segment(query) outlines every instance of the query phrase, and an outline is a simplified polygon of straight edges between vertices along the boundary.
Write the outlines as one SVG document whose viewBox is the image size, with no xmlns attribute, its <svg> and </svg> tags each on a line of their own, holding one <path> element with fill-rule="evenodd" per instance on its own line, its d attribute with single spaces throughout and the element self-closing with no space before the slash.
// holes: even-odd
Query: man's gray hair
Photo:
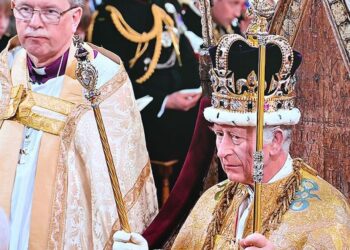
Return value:
<svg viewBox="0 0 350 250">
<path fill-rule="evenodd" d="M 278 126 L 266 126 L 265 128 L 264 126 L 264 131 L 263 135 L 264 139 L 264 144 L 266 144 L 271 143 L 274 137 L 274 134 L 277 129 L 279 129 L 282 131 L 283 137 L 283 143 L 282 147 L 285 152 L 289 154 L 289 150 L 291 142 L 292 132 L 292 128 L 288 127 Z"/>
<path fill-rule="evenodd" d="M 84 7 L 85 3 L 85 0 L 69 0 L 69 2 L 71 6 L 75 6 Z"/>
</svg>

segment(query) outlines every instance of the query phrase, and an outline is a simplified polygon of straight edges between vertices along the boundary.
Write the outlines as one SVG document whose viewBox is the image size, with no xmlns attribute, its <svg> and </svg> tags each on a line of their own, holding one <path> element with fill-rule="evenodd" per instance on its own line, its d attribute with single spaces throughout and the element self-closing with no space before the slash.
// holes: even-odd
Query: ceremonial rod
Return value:
<svg viewBox="0 0 350 250">
<path fill-rule="evenodd" d="M 212 24 L 211 7 L 210 0 L 200 0 L 199 2 L 200 6 L 201 20 L 202 27 L 203 47 L 205 48 L 209 48 L 214 45 L 214 39 L 212 29 Z"/>
<path fill-rule="evenodd" d="M 254 17 L 252 23 L 248 28 L 247 35 L 250 42 L 255 46 L 259 48 L 258 77 L 258 89 L 257 112 L 256 142 L 256 150 L 253 155 L 254 161 L 253 171 L 254 189 L 254 202 L 253 225 L 253 232 L 262 232 L 261 194 L 264 164 L 263 161 L 264 157 L 263 152 L 263 141 L 264 119 L 264 104 L 265 80 L 266 58 L 266 42 L 268 35 L 268 21 L 272 16 L 274 12 L 274 6 L 272 6 L 273 2 L 271 2 L 260 0 L 254 0 L 250 11 L 254 13 Z"/>
<path fill-rule="evenodd" d="M 254 188 L 255 192 L 254 199 L 254 215 L 253 222 L 254 220 L 253 231 L 256 232 L 261 232 L 262 227 L 261 214 L 261 193 L 263 172 L 263 140 L 264 118 L 264 102 L 265 80 L 265 74 L 266 52 L 266 47 L 264 43 L 259 43 L 259 65 L 258 78 L 259 76 L 258 85 L 258 91 L 257 114 L 257 122 L 256 145 L 256 151 L 254 154 Z"/>
<path fill-rule="evenodd" d="M 100 93 L 96 88 L 97 81 L 98 77 L 98 73 L 95 67 L 93 66 L 88 58 L 89 52 L 82 46 L 83 44 L 81 40 L 77 37 L 74 37 L 74 43 L 77 48 L 75 56 L 78 62 L 78 66 L 76 70 L 76 74 L 77 78 L 80 83 L 87 91 L 85 96 L 91 103 L 93 110 L 104 154 L 112 187 L 114 197 L 116 205 L 118 216 L 120 223 L 122 229 L 127 232 L 131 232 L 126 209 L 115 168 L 112 155 L 104 125 L 101 113 L 99 106 L 98 97 Z"/>
<path fill-rule="evenodd" d="M 209 52 L 209 48 L 215 45 L 213 36 L 212 27 L 212 22 L 211 9 L 210 0 L 199 0 L 199 7 L 201 15 L 202 32 L 203 42 L 199 54 L 200 54 L 199 61 L 199 67 L 201 84 L 203 91 L 203 95 L 210 97 L 212 92 L 210 79 L 209 72 L 212 67 L 212 64 Z"/>
</svg>

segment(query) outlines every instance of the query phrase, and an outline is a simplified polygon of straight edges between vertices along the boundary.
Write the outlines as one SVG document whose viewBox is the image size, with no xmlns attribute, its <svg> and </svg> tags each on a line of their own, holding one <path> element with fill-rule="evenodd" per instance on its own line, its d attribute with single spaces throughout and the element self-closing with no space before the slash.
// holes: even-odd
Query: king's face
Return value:
<svg viewBox="0 0 350 250">
<path fill-rule="evenodd" d="M 223 169 L 227 175 L 229 180 L 236 182 L 247 184 L 253 183 L 252 173 L 254 145 L 255 141 L 255 131 L 253 127 L 241 127 L 224 125 L 214 124 L 212 129 L 216 135 L 216 144 L 218 152 L 218 156 L 221 162 Z"/>
</svg>

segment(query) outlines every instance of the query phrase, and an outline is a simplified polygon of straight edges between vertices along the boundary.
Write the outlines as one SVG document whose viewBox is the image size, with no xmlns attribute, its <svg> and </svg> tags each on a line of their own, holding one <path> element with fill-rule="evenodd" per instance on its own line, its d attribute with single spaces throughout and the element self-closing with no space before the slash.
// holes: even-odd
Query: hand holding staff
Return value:
<svg viewBox="0 0 350 250">
<path fill-rule="evenodd" d="M 74 37 L 74 43 L 77 48 L 75 56 L 78 62 L 76 73 L 77 78 L 81 85 L 85 88 L 87 92 L 85 96 L 91 103 L 93 110 L 99 133 L 100 137 L 111 182 L 113 191 L 114 197 L 116 204 L 118 215 L 122 229 L 127 232 L 131 231 L 127 216 L 127 213 L 120 188 L 109 144 L 102 118 L 101 112 L 99 107 L 98 98 L 100 94 L 96 87 L 98 77 L 98 73 L 95 67 L 91 63 L 88 57 L 89 52 L 83 47 L 83 43 L 78 37 Z"/>
</svg>

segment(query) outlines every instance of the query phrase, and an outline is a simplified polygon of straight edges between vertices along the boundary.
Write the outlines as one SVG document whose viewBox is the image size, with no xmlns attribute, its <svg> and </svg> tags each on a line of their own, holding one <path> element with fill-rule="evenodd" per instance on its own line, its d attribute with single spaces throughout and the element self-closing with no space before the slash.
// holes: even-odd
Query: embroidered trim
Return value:
<svg viewBox="0 0 350 250">
<path fill-rule="evenodd" d="M 58 159 L 56 179 L 55 183 L 56 189 L 55 187 L 56 192 L 53 198 L 52 211 L 52 218 L 49 229 L 48 249 L 63 249 L 63 239 L 65 231 L 65 218 L 67 202 L 67 186 L 68 188 L 67 177 L 68 179 L 67 173 L 68 169 L 67 164 L 68 153 L 70 146 L 75 134 L 77 125 L 80 119 L 89 109 L 86 105 L 78 105 L 72 112 L 69 116 L 67 120 L 66 125 L 61 135 L 60 142 L 60 154 Z"/>
<path fill-rule="evenodd" d="M 20 98 L 21 102 L 20 103 L 17 110 L 16 115 L 13 119 L 23 125 L 55 135 L 59 135 L 64 128 L 65 122 L 67 115 L 71 112 L 75 105 L 74 103 L 58 98 L 53 97 L 33 92 L 29 90 L 24 90 L 24 98 Z M 42 114 L 35 111 L 42 108 Z M 61 116 L 63 120 L 58 119 L 59 116 Z M 52 118 L 56 115 L 56 118 Z"/>
<path fill-rule="evenodd" d="M 92 108 L 86 104 L 81 104 L 76 107 L 67 118 L 66 124 L 62 132 L 60 140 L 61 141 L 60 152 L 57 169 L 56 182 L 56 192 L 53 201 L 52 220 L 50 224 L 50 228 L 48 245 L 48 249 L 63 249 L 63 239 L 65 232 L 65 223 L 67 200 L 67 170 L 68 152 L 76 131 L 76 129 L 81 117 Z M 123 85 L 128 78 L 125 70 L 122 66 L 114 77 L 106 83 L 100 88 L 101 92 L 101 101 L 105 100 L 109 97 Z"/>
<path fill-rule="evenodd" d="M 127 211 L 129 212 L 135 204 L 144 188 L 146 183 L 149 179 L 151 175 L 151 164 L 149 160 L 141 172 L 137 180 L 134 185 L 127 193 L 124 197 L 124 199 Z M 119 230 L 120 226 L 119 219 L 117 219 L 117 221 L 113 224 L 109 239 L 108 240 L 104 248 L 104 249 L 108 249 L 112 246 L 113 242 L 113 233 Z"/>
<path fill-rule="evenodd" d="M 0 85 L 1 89 L 0 108 L 0 116 L 3 116 L 7 110 L 7 108 L 10 102 L 11 92 L 12 86 L 10 72 L 8 62 L 8 54 L 9 54 L 8 50 L 11 43 L 17 39 L 15 38 L 14 38 L 10 40 L 9 44 L 0 54 Z"/>
<path fill-rule="evenodd" d="M 276 209 L 271 213 L 270 217 L 266 218 L 263 222 L 262 231 L 263 236 L 278 226 L 281 221 L 283 215 L 289 208 L 292 201 L 293 200 L 300 185 L 301 180 L 301 176 L 300 169 L 304 163 L 299 159 L 294 159 L 293 162 L 294 173 L 289 177 L 285 183 L 283 188 L 284 192 L 278 197 Z M 234 197 L 242 190 L 238 188 L 239 184 L 231 182 L 227 185 L 223 194 L 220 200 L 217 204 L 213 212 L 213 217 L 207 229 L 207 235 L 204 242 L 202 249 L 205 250 L 213 249 L 215 244 L 215 237 L 221 232 L 224 219 L 227 214 L 228 210 L 232 203 Z"/>
<path fill-rule="evenodd" d="M 319 186 L 314 180 L 303 178 L 301 181 L 301 183 L 299 191 L 295 193 L 295 198 L 292 202 L 290 206 L 290 208 L 294 211 L 299 212 L 304 210 L 308 208 L 309 206 L 309 199 L 314 198 L 321 200 L 319 196 L 315 194 L 314 194 L 310 192 L 315 192 L 319 191 Z"/>
</svg>

